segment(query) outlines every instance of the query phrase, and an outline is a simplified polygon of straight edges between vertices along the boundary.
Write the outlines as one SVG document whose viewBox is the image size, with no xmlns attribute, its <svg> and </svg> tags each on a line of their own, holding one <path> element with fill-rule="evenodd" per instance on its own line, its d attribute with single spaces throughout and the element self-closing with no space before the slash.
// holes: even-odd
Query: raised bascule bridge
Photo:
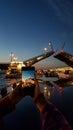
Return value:
<svg viewBox="0 0 73 130">
<path fill-rule="evenodd" d="M 54 58 L 56 58 L 62 61 L 67 64 L 67 65 L 72 67 L 73 69 L 73 55 L 72 55 L 68 53 L 63 50 L 60 51 L 60 52 L 54 55 Z"/>
<path fill-rule="evenodd" d="M 48 51 L 48 48 L 44 48 L 44 51 L 46 51 L 42 54 L 29 59 L 25 61 L 23 61 L 23 64 L 26 66 L 31 66 L 36 63 L 48 57 L 49 57 L 55 53 L 55 51 L 53 47 L 52 42 L 49 42 L 49 46 L 51 50 L 52 51 Z"/>
<path fill-rule="evenodd" d="M 49 52 L 46 52 L 43 54 L 36 56 L 33 58 L 29 59 L 25 61 L 23 61 L 23 64 L 26 66 L 31 66 L 36 63 L 48 57 L 49 57 L 55 53 L 55 51 L 53 50 Z"/>
</svg>

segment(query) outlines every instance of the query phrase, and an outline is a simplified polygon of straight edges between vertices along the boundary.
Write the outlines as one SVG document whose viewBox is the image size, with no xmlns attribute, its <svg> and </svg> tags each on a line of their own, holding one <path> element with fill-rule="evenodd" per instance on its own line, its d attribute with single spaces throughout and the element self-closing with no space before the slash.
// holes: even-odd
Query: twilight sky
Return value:
<svg viewBox="0 0 73 130">
<path fill-rule="evenodd" d="M 66 43 L 64 49 L 67 52 L 72 54 L 73 56 L 73 1 L 71 0 L 0 0 L 0 62 L 5 62 L 10 61 L 10 57 L 9 56 L 10 52 L 13 52 L 18 59 L 18 61 L 22 61 L 33 57 L 43 53 L 44 51 L 44 47 L 49 47 L 48 45 L 49 41 L 51 41 L 55 50 L 57 47 L 59 52 L 64 42 Z M 46 67 L 50 68 L 58 66 L 61 66 L 66 65 L 62 62 L 56 59 L 52 56 L 35 64 L 37 65 L 35 66 L 41 66 L 41 65 L 46 68 Z M 50 47 L 49 50 L 50 52 Z"/>
</svg>

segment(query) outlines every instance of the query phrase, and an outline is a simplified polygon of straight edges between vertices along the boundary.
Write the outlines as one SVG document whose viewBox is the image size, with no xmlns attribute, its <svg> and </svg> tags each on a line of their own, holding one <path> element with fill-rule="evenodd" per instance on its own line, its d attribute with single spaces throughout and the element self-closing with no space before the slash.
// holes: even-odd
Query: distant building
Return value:
<svg viewBox="0 0 73 130">
<path fill-rule="evenodd" d="M 52 71 L 60 71 L 64 72 L 70 70 L 68 71 L 73 71 L 73 68 L 69 66 L 65 66 L 67 67 L 63 67 L 53 68 L 49 70 Z"/>
</svg>

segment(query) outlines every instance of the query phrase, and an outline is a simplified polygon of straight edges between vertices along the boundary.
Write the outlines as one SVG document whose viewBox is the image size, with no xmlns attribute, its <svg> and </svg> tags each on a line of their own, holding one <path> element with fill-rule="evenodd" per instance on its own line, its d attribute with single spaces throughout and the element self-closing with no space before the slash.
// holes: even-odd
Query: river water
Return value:
<svg viewBox="0 0 73 130">
<path fill-rule="evenodd" d="M 59 80 L 58 78 L 49 77 L 47 78 L 43 77 L 45 78 L 38 80 L 39 82 L 41 92 L 43 92 L 46 99 L 54 104 L 62 113 L 68 121 L 73 128 L 73 79 L 63 79 Z M 7 88 L 7 93 L 11 92 L 13 89 L 11 85 L 13 83 L 17 81 L 14 79 L 6 79 L 4 75 L 2 74 L 0 74 L 0 98 L 2 98 L 1 91 L 3 87 L 4 89 L 6 85 L 6 89 Z M 8 88 L 7 86 L 11 86 L 9 87 Z"/>
</svg>

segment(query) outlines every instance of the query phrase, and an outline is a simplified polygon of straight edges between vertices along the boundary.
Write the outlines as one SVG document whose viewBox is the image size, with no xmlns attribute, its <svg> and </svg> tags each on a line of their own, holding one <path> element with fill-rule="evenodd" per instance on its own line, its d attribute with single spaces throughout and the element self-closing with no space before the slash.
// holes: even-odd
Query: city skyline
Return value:
<svg viewBox="0 0 73 130">
<path fill-rule="evenodd" d="M 67 52 L 73 55 L 73 10 L 73 1 L 71 0 L 64 1 L 52 0 L 7 0 L 1 0 L 0 3 L 0 46 L 0 62 L 6 62 L 10 61 L 10 59 L 9 55 L 12 51 L 18 59 L 16 60 L 21 61 L 23 61 L 44 53 L 44 48 L 47 47 L 50 52 L 49 42 L 51 41 L 53 45 L 54 49 L 60 51 L 64 42 L 66 43 L 64 49 Z M 42 68 L 46 67 L 50 68 L 58 66 L 62 66 L 67 65 L 62 62 L 56 59 L 52 56 L 50 57 L 45 59 L 35 64 L 35 66 L 40 67 L 41 67 L 42 64 Z"/>
</svg>

